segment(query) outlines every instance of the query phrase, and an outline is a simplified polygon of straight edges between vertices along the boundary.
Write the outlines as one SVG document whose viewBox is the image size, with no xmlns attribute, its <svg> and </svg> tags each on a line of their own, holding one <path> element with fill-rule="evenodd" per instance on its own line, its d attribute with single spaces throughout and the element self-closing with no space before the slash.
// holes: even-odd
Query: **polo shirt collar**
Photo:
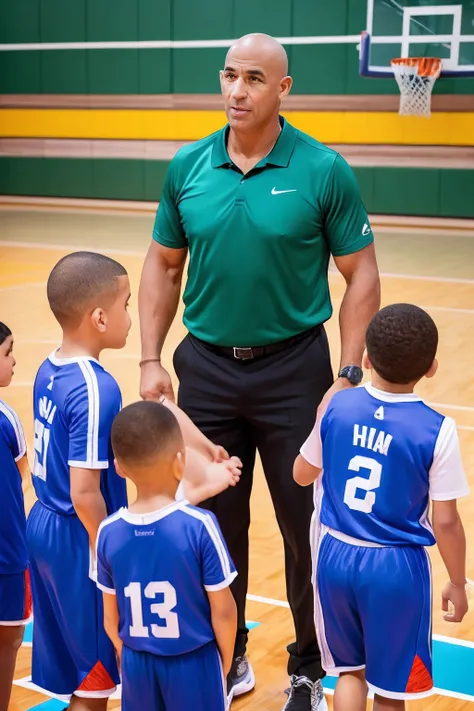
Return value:
<svg viewBox="0 0 474 711">
<path fill-rule="evenodd" d="M 296 130 L 280 115 L 280 122 L 282 130 L 271 152 L 258 163 L 256 167 L 263 167 L 267 164 L 282 167 L 287 167 L 289 163 L 294 147 L 296 139 Z M 214 143 L 211 160 L 211 167 L 215 168 L 232 165 L 227 149 L 227 139 L 229 131 L 229 127 L 227 124 L 219 133 Z"/>
</svg>

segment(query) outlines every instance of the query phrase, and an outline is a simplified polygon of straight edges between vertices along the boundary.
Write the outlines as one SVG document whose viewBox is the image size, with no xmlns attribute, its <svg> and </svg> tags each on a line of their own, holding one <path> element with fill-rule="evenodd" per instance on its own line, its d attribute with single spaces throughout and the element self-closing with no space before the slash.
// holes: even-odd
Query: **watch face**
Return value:
<svg viewBox="0 0 474 711">
<path fill-rule="evenodd" d="M 357 366 L 348 366 L 343 368 L 340 373 L 340 377 L 346 377 L 352 385 L 358 385 L 362 380 L 363 376 L 363 372 L 361 368 Z"/>
</svg>

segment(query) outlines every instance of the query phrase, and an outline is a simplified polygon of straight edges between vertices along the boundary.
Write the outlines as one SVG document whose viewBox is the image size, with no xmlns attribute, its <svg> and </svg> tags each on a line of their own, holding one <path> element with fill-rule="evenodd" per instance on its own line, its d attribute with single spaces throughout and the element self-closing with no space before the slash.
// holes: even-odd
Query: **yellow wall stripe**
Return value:
<svg viewBox="0 0 474 711">
<path fill-rule="evenodd" d="M 0 137 L 7 137 L 169 140 L 196 140 L 220 128 L 226 122 L 222 111 L 177 110 L 27 109 L 0 109 Z M 448 145 L 474 146 L 474 113 L 437 112 L 429 119 L 414 117 L 402 117 L 392 112 L 312 112 L 288 111 L 283 114 L 298 128 L 325 143 L 371 144 Z"/>
</svg>

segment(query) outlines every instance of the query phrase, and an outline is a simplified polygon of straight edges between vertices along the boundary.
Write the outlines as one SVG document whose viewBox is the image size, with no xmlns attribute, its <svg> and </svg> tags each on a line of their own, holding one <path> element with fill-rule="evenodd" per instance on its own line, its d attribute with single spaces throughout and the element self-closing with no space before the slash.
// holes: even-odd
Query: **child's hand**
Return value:
<svg viewBox="0 0 474 711">
<path fill-rule="evenodd" d="M 448 614 L 444 615 L 444 620 L 451 622 L 461 622 L 468 610 L 468 604 L 467 593 L 465 585 L 459 586 L 454 585 L 450 580 L 442 591 L 442 610 Z M 449 605 L 450 601 L 455 611 L 449 611 Z"/>
<path fill-rule="evenodd" d="M 237 457 L 232 457 L 222 462 L 214 462 L 208 466 L 208 479 L 214 490 L 214 495 L 220 493 L 230 486 L 234 486 L 239 482 L 241 474 L 242 464 L 241 460 Z"/>
</svg>

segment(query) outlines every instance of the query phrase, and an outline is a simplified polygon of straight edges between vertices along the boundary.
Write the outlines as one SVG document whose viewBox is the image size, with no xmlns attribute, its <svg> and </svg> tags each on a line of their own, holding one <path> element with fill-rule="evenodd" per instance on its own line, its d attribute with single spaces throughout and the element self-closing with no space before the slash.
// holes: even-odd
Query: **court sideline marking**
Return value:
<svg viewBox="0 0 474 711">
<path fill-rule="evenodd" d="M 0 240 L 0 247 L 15 247 L 29 249 L 35 249 L 65 251 L 81 251 L 85 250 L 95 252 L 99 252 L 98 247 L 82 245 L 45 243 L 39 242 L 28 242 L 5 240 Z M 380 276 L 384 278 L 395 278 L 418 281 L 463 284 L 474 285 L 474 279 L 411 274 L 387 272 L 380 272 Z M 118 255 L 138 257 L 144 257 L 147 250 L 139 251 L 104 247 L 100 250 L 114 255 Z M 338 271 L 334 269 L 329 269 L 329 276 L 336 276 L 343 278 Z"/>
</svg>

